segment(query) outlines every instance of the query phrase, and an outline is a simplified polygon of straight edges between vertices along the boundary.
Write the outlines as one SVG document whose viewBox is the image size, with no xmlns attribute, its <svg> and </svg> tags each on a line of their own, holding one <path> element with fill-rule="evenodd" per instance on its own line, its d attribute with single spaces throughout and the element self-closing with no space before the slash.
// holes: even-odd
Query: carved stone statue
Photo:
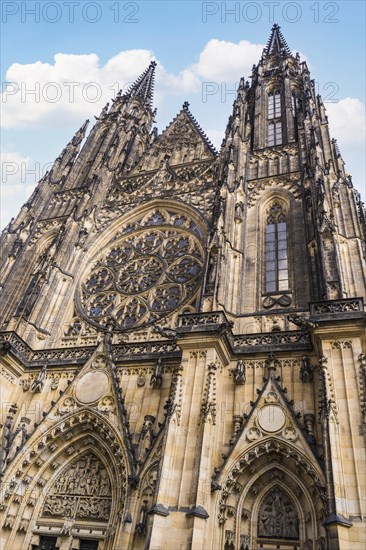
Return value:
<svg viewBox="0 0 366 550">
<path fill-rule="evenodd" d="M 143 461 L 145 458 L 147 453 L 150 449 L 152 445 L 154 437 L 153 429 L 153 425 L 155 421 L 155 417 L 151 415 L 145 415 L 143 425 L 141 431 L 139 446 L 139 450 L 138 457 L 139 455 L 139 460 Z"/>
<path fill-rule="evenodd" d="M 12 460 L 14 457 L 22 447 L 29 436 L 28 433 L 28 427 L 30 423 L 30 419 L 26 417 L 22 417 L 18 427 L 15 431 L 12 438 L 11 444 L 7 458 L 8 460 Z"/>
<path fill-rule="evenodd" d="M 31 386 L 31 390 L 35 393 L 37 393 L 41 392 L 45 383 L 47 376 L 47 365 L 44 365 L 41 369 L 36 378 L 33 382 Z"/>
<path fill-rule="evenodd" d="M 147 505 L 148 501 L 144 499 L 140 512 L 140 520 L 136 525 L 135 529 L 136 533 L 140 535 L 141 536 L 146 534 L 147 528 Z"/>
<path fill-rule="evenodd" d="M 245 384 L 246 380 L 246 371 L 245 366 L 243 360 L 238 360 L 236 368 L 233 372 L 233 376 L 234 382 L 236 385 L 241 385 Z"/>
<path fill-rule="evenodd" d="M 308 355 L 303 355 L 301 360 L 300 377 L 301 381 L 304 382 L 311 382 L 313 378 L 313 376 L 312 367 L 310 363 L 310 359 Z"/>
<path fill-rule="evenodd" d="M 162 375 L 163 371 L 162 360 L 162 355 L 159 355 L 159 357 L 154 369 L 154 371 L 151 377 L 150 381 L 150 385 L 155 389 L 160 389 L 162 385 L 163 379 Z"/>
<path fill-rule="evenodd" d="M 242 223 L 243 219 L 244 211 L 244 206 L 243 202 L 239 202 L 235 204 L 235 212 L 234 217 L 235 223 Z"/>
<path fill-rule="evenodd" d="M 277 360 L 274 352 L 270 352 L 268 356 L 268 358 L 266 362 L 267 366 L 267 367 L 269 370 L 271 369 L 275 370 L 276 368 L 276 364 Z"/>
<path fill-rule="evenodd" d="M 287 316 L 288 320 L 297 326 L 304 330 L 308 330 L 312 328 L 316 328 L 319 324 L 312 322 L 308 319 L 301 315 L 292 314 Z"/>
<path fill-rule="evenodd" d="M 159 334 L 164 337 L 169 338 L 175 339 L 177 334 L 175 330 L 168 327 L 160 327 L 157 325 L 153 328 L 153 332 Z"/>
</svg>

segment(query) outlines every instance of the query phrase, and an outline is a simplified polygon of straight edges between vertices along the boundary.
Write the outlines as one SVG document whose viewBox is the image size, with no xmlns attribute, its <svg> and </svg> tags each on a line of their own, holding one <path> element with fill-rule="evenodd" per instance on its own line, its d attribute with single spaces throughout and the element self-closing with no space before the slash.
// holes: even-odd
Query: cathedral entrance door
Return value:
<svg viewBox="0 0 366 550">
<path fill-rule="evenodd" d="M 43 536 L 40 537 L 39 545 L 37 546 L 32 545 L 32 550 L 58 550 L 58 549 L 57 545 L 56 547 L 57 537 Z"/>
<path fill-rule="evenodd" d="M 98 541 L 88 540 L 80 540 L 80 550 L 98 550 Z"/>
</svg>

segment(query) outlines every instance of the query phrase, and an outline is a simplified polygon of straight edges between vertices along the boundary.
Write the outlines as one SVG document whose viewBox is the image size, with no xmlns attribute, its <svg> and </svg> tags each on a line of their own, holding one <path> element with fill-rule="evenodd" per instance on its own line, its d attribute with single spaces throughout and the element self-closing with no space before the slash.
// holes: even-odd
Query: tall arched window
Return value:
<svg viewBox="0 0 366 550">
<path fill-rule="evenodd" d="M 281 109 L 281 97 L 279 91 L 275 91 L 268 94 L 267 113 L 268 124 L 267 145 L 270 146 L 278 145 L 282 144 L 282 132 Z"/>
<path fill-rule="evenodd" d="M 275 202 L 270 208 L 266 222 L 265 264 L 266 271 L 265 282 L 265 289 L 266 293 L 286 291 L 289 289 L 287 238 L 287 229 L 286 216 L 281 205 Z"/>
</svg>

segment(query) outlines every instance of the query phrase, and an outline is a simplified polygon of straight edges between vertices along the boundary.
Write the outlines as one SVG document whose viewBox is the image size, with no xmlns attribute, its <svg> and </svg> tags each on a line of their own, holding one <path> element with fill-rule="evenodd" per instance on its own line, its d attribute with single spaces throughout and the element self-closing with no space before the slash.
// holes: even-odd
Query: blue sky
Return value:
<svg viewBox="0 0 366 550">
<path fill-rule="evenodd" d="M 191 111 L 216 146 L 220 144 L 234 96 L 232 91 L 242 75 L 249 77 L 251 65 L 257 62 L 274 22 L 278 23 L 291 49 L 300 53 L 306 59 L 329 114 L 331 135 L 337 138 L 349 172 L 353 175 L 353 181 L 365 199 L 364 128 L 365 67 L 365 1 L 311 2 L 275 2 L 127 1 L 112 0 L 96 1 L 10 1 L 2 0 L 2 137 L 1 142 L 5 167 L 2 171 L 2 227 L 26 200 L 46 165 L 54 159 L 84 120 L 98 114 L 102 106 L 122 87 L 138 76 L 153 57 L 158 61 L 156 88 L 157 126 L 161 132 L 180 109 L 184 100 L 189 100 Z"/>
</svg>

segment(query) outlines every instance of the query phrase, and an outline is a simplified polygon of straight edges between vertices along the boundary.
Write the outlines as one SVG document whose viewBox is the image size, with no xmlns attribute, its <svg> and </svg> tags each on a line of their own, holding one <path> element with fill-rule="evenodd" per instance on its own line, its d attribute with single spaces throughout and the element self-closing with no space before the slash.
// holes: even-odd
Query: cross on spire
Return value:
<svg viewBox="0 0 366 550">
<path fill-rule="evenodd" d="M 265 57 L 277 53 L 283 53 L 287 55 L 291 55 L 290 49 L 287 43 L 280 30 L 280 26 L 278 24 L 274 24 L 271 30 L 271 34 L 266 47 L 264 50 Z"/>
</svg>

